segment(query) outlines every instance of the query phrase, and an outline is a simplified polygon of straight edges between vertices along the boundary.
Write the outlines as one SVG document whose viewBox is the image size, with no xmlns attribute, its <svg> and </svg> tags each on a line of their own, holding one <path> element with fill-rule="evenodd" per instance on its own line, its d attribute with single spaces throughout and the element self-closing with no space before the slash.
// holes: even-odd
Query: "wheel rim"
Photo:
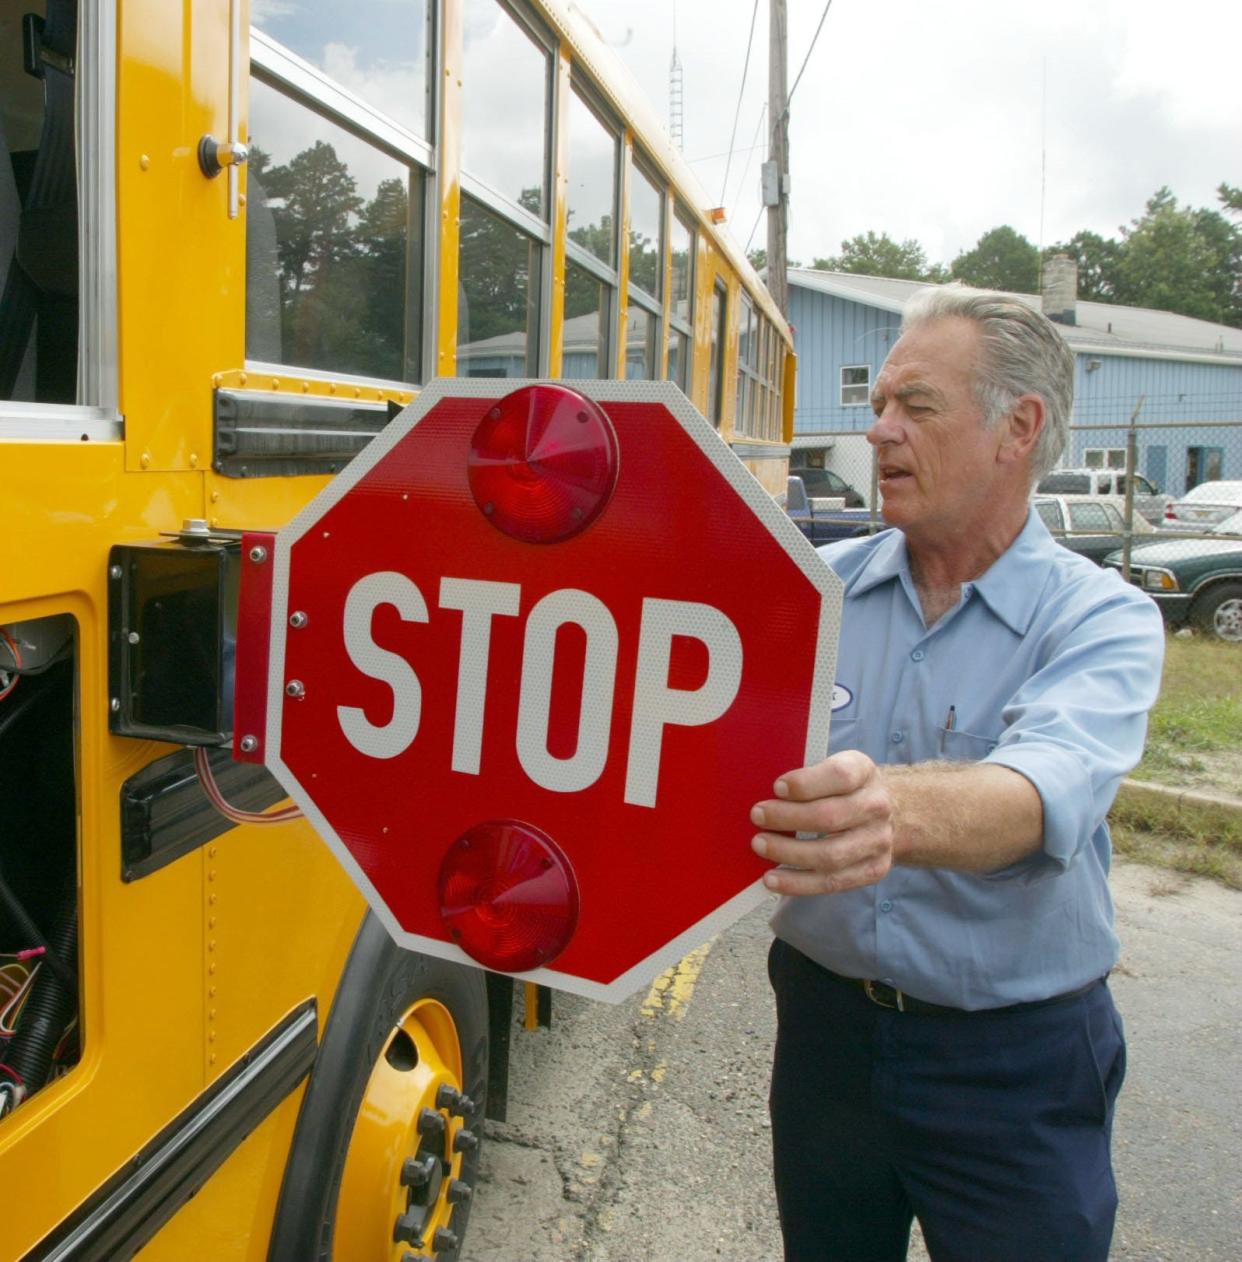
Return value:
<svg viewBox="0 0 1242 1262">
<path fill-rule="evenodd" d="M 1222 602 L 1215 611 L 1213 617 L 1213 631 L 1219 639 L 1231 641 L 1242 641 L 1242 597 L 1234 597 Z"/>
<path fill-rule="evenodd" d="M 437 1234 L 450 1229 L 454 1206 L 448 1199 L 450 1184 L 460 1178 L 463 1156 L 454 1150 L 454 1139 L 463 1126 L 462 1118 L 444 1105 L 443 1088 L 462 1092 L 462 1055 L 455 1023 L 446 1007 L 433 999 L 420 999 L 406 1010 L 376 1061 L 359 1107 L 342 1176 L 336 1216 L 334 1257 L 397 1262 L 409 1256 L 435 1256 Z M 406 1228 L 403 1239 L 396 1238 L 399 1220 Z"/>
</svg>

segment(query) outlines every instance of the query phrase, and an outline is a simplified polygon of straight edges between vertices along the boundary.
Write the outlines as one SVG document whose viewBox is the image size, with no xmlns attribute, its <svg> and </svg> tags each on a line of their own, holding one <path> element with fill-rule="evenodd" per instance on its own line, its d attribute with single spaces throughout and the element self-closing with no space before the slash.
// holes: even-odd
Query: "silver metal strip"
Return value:
<svg viewBox="0 0 1242 1262">
<path fill-rule="evenodd" d="M 86 406 L 15 403 L 2 402 L 0 406 L 0 443 L 59 442 L 121 442 L 124 437 L 124 420 L 115 410 Z"/>
<path fill-rule="evenodd" d="M 78 339 L 79 346 L 77 396 L 100 414 L 114 412 L 119 403 L 118 366 L 118 314 L 115 127 L 116 111 L 117 18 L 115 0 L 99 0 L 79 7 L 77 106 L 74 134 L 78 159 L 80 293 Z"/>
<path fill-rule="evenodd" d="M 460 178 L 462 193 L 544 245 L 550 245 L 552 239 L 551 226 L 498 193 L 485 183 L 463 170 Z"/>
<path fill-rule="evenodd" d="M 427 141 L 417 136 L 272 40 L 257 28 L 250 27 L 250 63 L 325 113 L 412 162 L 429 169 L 434 167 L 435 150 Z"/>
</svg>

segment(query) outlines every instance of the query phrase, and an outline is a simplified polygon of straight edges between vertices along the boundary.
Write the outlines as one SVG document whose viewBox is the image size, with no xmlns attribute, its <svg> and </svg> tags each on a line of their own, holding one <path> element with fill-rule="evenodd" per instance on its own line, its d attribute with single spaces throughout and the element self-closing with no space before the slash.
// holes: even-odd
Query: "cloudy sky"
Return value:
<svg viewBox="0 0 1242 1262">
<path fill-rule="evenodd" d="M 1236 0 L 861 0 L 834 0 L 791 106 L 790 258 L 804 261 L 838 252 L 842 239 L 870 229 L 921 241 L 932 261 L 949 262 L 991 228 L 1007 222 L 1034 242 L 1050 244 L 1085 228 L 1114 237 L 1162 184 L 1191 205 L 1217 207 L 1215 188 L 1223 181 L 1242 186 L 1242 5 Z M 759 214 L 758 169 L 764 150 L 749 153 L 767 96 L 767 2 L 761 0 L 728 181 L 722 191 L 754 0 L 576 0 L 667 120 L 669 67 L 676 11 L 676 44 L 684 72 L 684 152 L 713 203 L 726 205 L 733 234 L 744 245 Z M 824 8 L 823 0 L 789 0 L 789 84 L 800 68 Z M 751 247 L 765 245 L 766 226 L 760 222 Z"/>
</svg>

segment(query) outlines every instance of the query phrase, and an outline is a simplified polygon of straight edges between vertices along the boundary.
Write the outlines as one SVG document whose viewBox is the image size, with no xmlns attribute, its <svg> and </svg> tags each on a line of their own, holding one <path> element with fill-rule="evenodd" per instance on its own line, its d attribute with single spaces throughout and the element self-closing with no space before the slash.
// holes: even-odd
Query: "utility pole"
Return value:
<svg viewBox="0 0 1242 1262">
<path fill-rule="evenodd" d="M 776 305 L 784 315 L 788 316 L 787 253 L 787 213 L 789 189 L 786 0 L 769 0 L 770 10 L 769 65 L 769 112 L 770 128 L 769 159 L 764 165 L 762 175 L 763 200 L 768 212 L 767 235 L 767 285 Z"/>
</svg>

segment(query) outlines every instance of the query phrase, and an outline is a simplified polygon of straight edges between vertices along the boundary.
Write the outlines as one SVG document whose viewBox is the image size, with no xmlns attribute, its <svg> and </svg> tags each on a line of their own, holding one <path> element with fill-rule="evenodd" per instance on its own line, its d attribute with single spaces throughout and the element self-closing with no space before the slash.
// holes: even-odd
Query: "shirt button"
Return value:
<svg viewBox="0 0 1242 1262">
<path fill-rule="evenodd" d="M 904 739 L 904 734 L 900 729 L 891 734 L 890 739 L 893 744 L 901 744 Z"/>
<path fill-rule="evenodd" d="M 918 662 L 922 661 L 926 655 L 922 649 L 917 649 L 912 652 L 911 657 L 913 661 Z"/>
<path fill-rule="evenodd" d="M 887 899 L 880 902 L 879 907 L 880 911 L 886 913 L 890 912 L 892 908 L 892 902 Z"/>
</svg>

